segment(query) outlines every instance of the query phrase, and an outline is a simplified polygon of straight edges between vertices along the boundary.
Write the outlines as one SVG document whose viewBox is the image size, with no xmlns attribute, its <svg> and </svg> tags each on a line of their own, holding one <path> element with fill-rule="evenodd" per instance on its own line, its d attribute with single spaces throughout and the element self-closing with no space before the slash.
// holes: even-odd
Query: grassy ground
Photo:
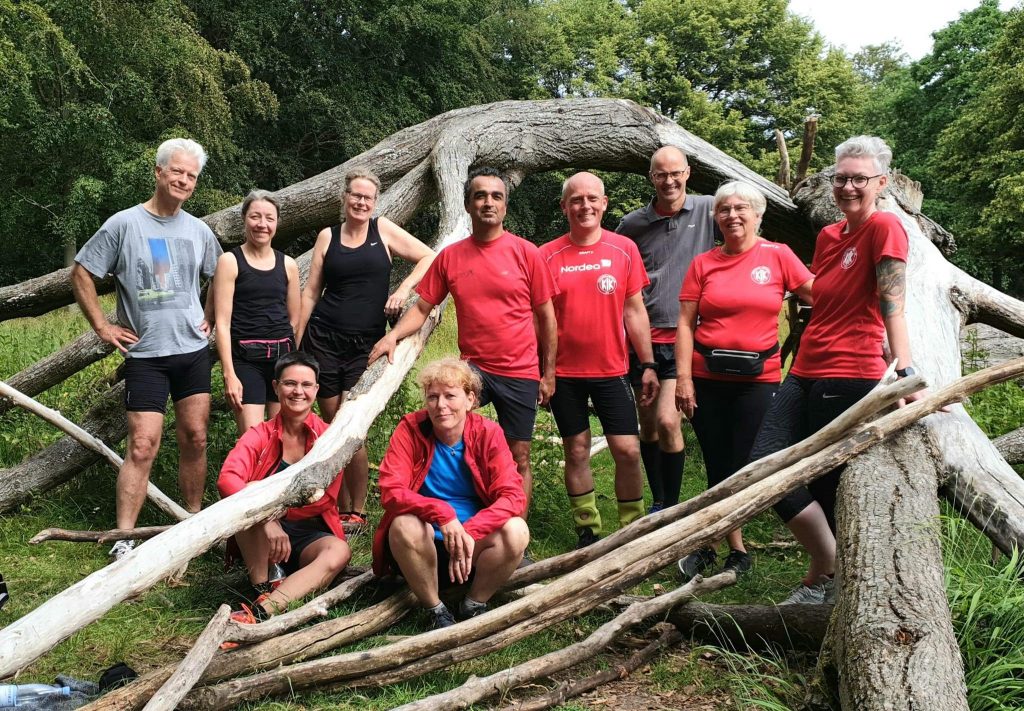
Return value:
<svg viewBox="0 0 1024 711">
<path fill-rule="evenodd" d="M 100 671 L 122 659 L 139 671 L 181 658 L 221 602 L 235 602 L 235 591 L 247 587 L 240 572 L 224 573 L 218 557 L 209 553 L 192 563 L 183 586 L 160 585 L 132 602 L 115 607 L 108 615 L 65 641 L 23 673 L 22 681 L 49 681 L 58 672 L 95 680 Z M 54 491 L 42 495 L 0 519 L 0 570 L 8 581 L 12 599 L 0 613 L 0 625 L 6 625 L 105 564 L 107 546 L 53 542 L 30 548 L 25 541 L 44 527 L 107 529 L 114 525 L 114 474 L 107 466 L 96 466 Z M 786 708 L 786 688 L 800 689 L 801 660 L 732 658 L 715 650 L 686 648 L 657 662 L 641 676 L 650 695 L 676 694 L 671 706 L 681 707 L 684 696 L 716 700 L 711 706 Z M 472 662 L 398 686 L 355 693 L 304 694 L 292 700 L 245 706 L 254 709 L 312 708 L 383 709 L 458 685 L 469 676 L 490 673 L 580 639 L 608 617 L 596 613 L 558 626 L 525 642 Z M 562 454 L 550 416 L 541 412 L 534 453 L 535 497 L 530 522 L 532 534 L 531 554 L 539 559 L 571 549 L 575 539 L 561 476 Z M 770 542 L 789 539 L 773 514 L 759 516 L 746 529 L 747 538 L 756 548 L 756 569 L 736 586 L 717 594 L 712 601 L 757 603 L 781 599 L 801 576 L 807 563 L 798 549 L 770 547 Z M 40 318 L 0 324 L 0 377 L 7 377 L 79 334 L 86 326 L 76 311 L 63 311 Z M 24 412 L 10 412 L 0 421 L 0 467 L 9 467 L 59 436 L 50 428 Z M 75 420 L 81 416 L 92 394 L 101 388 L 118 363 L 116 356 L 101 362 L 39 399 Z M 980 421 L 995 434 L 1022 420 L 1020 386 L 1010 384 L 992 395 L 974 398 Z M 395 422 L 405 412 L 419 406 L 419 396 L 410 379 L 394 398 L 368 438 L 371 463 L 380 460 Z M 1005 580 L 1005 572 L 984 567 L 989 547 L 972 531 L 959 528 L 961 540 L 970 542 L 954 548 L 949 569 L 971 571 L 969 576 Z M 211 419 L 208 499 L 214 500 L 216 470 L 234 440 L 234 423 L 225 411 L 215 411 Z M 593 461 L 600 505 L 607 530 L 616 527 L 611 461 L 606 452 Z M 704 489 L 705 483 L 698 446 L 687 428 L 688 456 L 683 496 L 691 496 Z M 163 446 L 152 479 L 169 494 L 177 496 L 175 447 Z M 421 358 L 421 363 L 456 350 L 451 311 Z M 369 565 L 369 535 L 352 537 L 355 564 Z M 423 618 L 413 614 L 388 634 L 412 634 L 422 629 Z M 654 577 L 638 591 L 649 592 L 653 585 L 676 586 L 673 568 Z M 146 506 L 139 525 L 165 523 L 159 512 Z M 372 494 L 368 512 L 373 520 L 379 513 L 379 500 Z M 588 665 L 594 669 L 608 662 L 598 657 Z M 364 646 L 380 645 L 382 638 L 366 640 Z M 563 709 L 585 708 L 580 701 Z M 977 614 L 968 621 L 978 628 Z M 773 702 L 755 700 L 773 695 Z"/>
</svg>

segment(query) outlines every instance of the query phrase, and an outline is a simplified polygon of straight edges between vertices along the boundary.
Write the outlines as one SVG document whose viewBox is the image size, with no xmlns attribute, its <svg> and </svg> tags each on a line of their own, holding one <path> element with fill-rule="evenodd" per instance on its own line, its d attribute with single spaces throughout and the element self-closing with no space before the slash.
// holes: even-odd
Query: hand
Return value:
<svg viewBox="0 0 1024 711">
<path fill-rule="evenodd" d="M 209 337 L 212 331 L 212 326 L 209 320 L 203 319 L 200 323 L 198 327 L 203 334 L 205 336 Z"/>
<path fill-rule="evenodd" d="M 688 419 L 692 419 L 697 405 L 692 378 L 678 378 L 676 383 L 675 400 L 677 410 L 683 413 Z"/>
<path fill-rule="evenodd" d="M 468 581 L 472 569 L 475 541 L 464 529 L 458 519 L 454 519 L 440 527 L 446 549 L 449 555 L 449 572 L 451 583 L 462 584 Z"/>
<path fill-rule="evenodd" d="M 649 368 L 643 369 L 641 391 L 639 402 L 640 406 L 647 406 L 652 404 L 657 397 L 660 390 L 660 382 L 656 371 Z"/>
<path fill-rule="evenodd" d="M 368 359 L 368 364 L 372 364 L 376 360 L 383 355 L 387 355 L 389 364 L 394 362 L 394 352 L 397 345 L 396 341 L 389 333 L 382 338 L 374 345 L 369 354 Z"/>
<path fill-rule="evenodd" d="M 897 402 L 897 407 L 902 408 L 914 402 L 926 399 L 932 395 L 929 388 L 925 388 L 910 394 Z M 937 412 L 948 413 L 952 411 L 950 406 L 947 405 L 940 408 Z"/>
<path fill-rule="evenodd" d="M 399 289 L 389 296 L 384 307 L 385 315 L 390 318 L 396 317 L 400 314 L 403 307 L 409 296 L 409 292 L 405 290 Z"/>
<path fill-rule="evenodd" d="M 546 406 L 555 392 L 556 387 L 554 374 L 553 374 L 543 376 L 539 384 L 538 399 L 538 404 L 542 406 Z"/>
<path fill-rule="evenodd" d="M 290 539 L 277 520 L 269 520 L 262 525 L 269 545 L 268 556 L 268 560 L 273 563 L 283 563 L 289 559 L 291 551 Z"/>
<path fill-rule="evenodd" d="M 237 412 L 241 410 L 243 402 L 243 387 L 239 378 L 234 373 L 230 374 L 224 373 L 224 390 L 227 401 L 230 407 Z"/>
<path fill-rule="evenodd" d="M 127 353 L 128 347 L 138 342 L 138 336 L 131 330 L 115 324 L 107 323 L 108 324 L 96 332 L 100 339 L 114 346 L 123 353 Z"/>
</svg>

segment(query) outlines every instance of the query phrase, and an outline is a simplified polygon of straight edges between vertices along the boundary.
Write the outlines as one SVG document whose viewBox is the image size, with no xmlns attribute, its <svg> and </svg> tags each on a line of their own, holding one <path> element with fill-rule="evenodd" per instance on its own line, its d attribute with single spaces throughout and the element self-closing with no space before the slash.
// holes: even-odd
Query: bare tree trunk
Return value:
<svg viewBox="0 0 1024 711">
<path fill-rule="evenodd" d="M 703 642 L 738 650 L 751 649 L 757 650 L 774 649 L 810 651 L 817 652 L 822 646 L 833 605 L 717 605 L 697 603 L 673 609 L 667 619 L 687 635 L 692 635 Z"/>
<path fill-rule="evenodd" d="M 179 703 L 195 685 L 206 669 L 224 638 L 224 633 L 229 621 L 230 606 L 222 605 L 176 670 L 145 706 L 143 711 L 173 711 Z"/>
<path fill-rule="evenodd" d="M 1014 465 L 1024 463 L 1024 426 L 993 440 L 993 443 L 999 452 L 1009 464 Z"/>
<path fill-rule="evenodd" d="M 842 474 L 837 509 L 838 540 L 837 553 L 838 598 L 826 644 L 833 648 L 822 656 L 823 676 L 845 709 L 864 711 L 896 709 L 967 710 L 963 665 L 951 624 L 945 589 L 940 541 L 939 511 L 935 494 L 937 485 L 935 469 L 921 464 L 932 462 L 923 425 L 914 425 L 883 447 L 876 447 L 852 461 Z"/>
</svg>

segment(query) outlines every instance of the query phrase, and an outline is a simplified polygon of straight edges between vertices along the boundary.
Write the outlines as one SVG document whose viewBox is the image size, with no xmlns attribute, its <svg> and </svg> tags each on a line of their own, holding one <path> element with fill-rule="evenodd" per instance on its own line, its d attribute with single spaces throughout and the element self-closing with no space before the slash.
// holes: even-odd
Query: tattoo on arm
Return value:
<svg viewBox="0 0 1024 711">
<path fill-rule="evenodd" d="M 906 267 L 905 262 L 891 258 L 883 258 L 876 267 L 876 277 L 879 295 L 881 313 L 883 317 L 902 312 L 905 298 L 905 273 Z"/>
</svg>

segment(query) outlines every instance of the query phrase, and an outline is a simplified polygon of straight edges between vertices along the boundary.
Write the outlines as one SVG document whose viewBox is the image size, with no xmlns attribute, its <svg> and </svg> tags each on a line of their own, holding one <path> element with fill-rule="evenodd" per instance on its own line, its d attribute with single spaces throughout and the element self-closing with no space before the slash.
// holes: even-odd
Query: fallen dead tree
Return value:
<svg viewBox="0 0 1024 711">
<path fill-rule="evenodd" d="M 147 540 L 170 529 L 171 525 L 162 525 L 124 529 L 113 529 L 101 531 L 71 530 L 56 528 L 50 528 L 40 531 L 27 542 L 31 545 L 36 545 L 48 541 L 84 542 L 103 543 L 124 539 Z"/>
<path fill-rule="evenodd" d="M 230 606 L 222 605 L 190 651 L 175 671 L 145 706 L 143 711 L 173 711 L 202 675 L 224 638 L 224 633 L 229 622 Z"/>
<path fill-rule="evenodd" d="M 1007 462 L 1012 465 L 1024 463 L 1024 426 L 993 440 L 994 445 Z"/>
<path fill-rule="evenodd" d="M 685 634 L 706 643 L 734 650 L 756 650 L 779 649 L 817 652 L 821 647 L 832 611 L 833 605 L 716 605 L 695 603 L 674 609 L 668 616 L 668 620 Z"/>
</svg>

